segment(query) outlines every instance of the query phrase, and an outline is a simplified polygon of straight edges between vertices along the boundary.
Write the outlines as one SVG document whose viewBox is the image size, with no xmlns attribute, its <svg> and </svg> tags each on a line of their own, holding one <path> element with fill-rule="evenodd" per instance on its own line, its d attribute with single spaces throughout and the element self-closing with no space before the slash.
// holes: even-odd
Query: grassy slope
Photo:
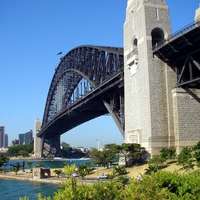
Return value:
<svg viewBox="0 0 200 200">
<path fill-rule="evenodd" d="M 130 167 L 129 167 L 125 169 L 129 172 L 128 173 L 127 175 L 132 178 L 136 178 L 138 174 L 143 174 L 145 173 L 145 169 L 149 168 L 148 167 L 148 164 L 145 164 L 145 165 Z M 95 178 L 103 173 L 105 174 L 109 174 L 113 172 L 113 168 L 108 168 L 110 169 L 104 168 L 97 168 L 99 169 L 95 170 L 93 174 L 86 176 L 89 177 L 95 177 Z M 179 171 L 181 173 L 187 172 L 186 171 L 181 169 L 181 166 L 179 166 L 175 163 L 172 163 L 170 164 L 165 168 L 161 170 L 171 171 L 171 172 L 175 171 Z"/>
</svg>

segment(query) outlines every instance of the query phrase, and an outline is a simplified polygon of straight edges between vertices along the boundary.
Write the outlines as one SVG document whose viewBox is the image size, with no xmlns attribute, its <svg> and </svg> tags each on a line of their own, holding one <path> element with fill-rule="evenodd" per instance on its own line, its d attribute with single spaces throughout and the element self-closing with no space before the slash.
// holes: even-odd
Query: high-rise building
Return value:
<svg viewBox="0 0 200 200">
<path fill-rule="evenodd" d="M 5 147 L 5 127 L 4 126 L 0 126 L 0 148 Z"/>
<path fill-rule="evenodd" d="M 33 133 L 31 129 L 30 131 L 25 133 L 19 134 L 19 145 L 30 144 L 33 140 Z"/>
<path fill-rule="evenodd" d="M 31 129 L 29 132 L 25 133 L 25 144 L 31 144 L 33 140 L 33 132 Z"/>
<path fill-rule="evenodd" d="M 5 148 L 9 147 L 8 146 L 8 134 L 5 134 Z"/>
<path fill-rule="evenodd" d="M 19 145 L 21 145 L 25 144 L 25 134 L 21 133 L 23 134 L 19 134 L 18 137 L 19 141 Z"/>
</svg>

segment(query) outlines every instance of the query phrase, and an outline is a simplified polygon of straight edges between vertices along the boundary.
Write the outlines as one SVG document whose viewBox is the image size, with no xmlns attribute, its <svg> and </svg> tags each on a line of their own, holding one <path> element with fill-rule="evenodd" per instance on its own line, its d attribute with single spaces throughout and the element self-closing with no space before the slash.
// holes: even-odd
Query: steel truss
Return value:
<svg viewBox="0 0 200 200">
<path fill-rule="evenodd" d="M 54 154 L 54 156 L 60 153 L 58 143 L 53 141 L 54 140 L 59 141 L 60 135 L 73 128 L 87 121 L 105 114 L 110 113 L 115 121 L 123 136 L 124 136 L 124 117 L 123 72 L 124 65 L 123 56 L 123 49 L 121 48 L 93 46 L 80 46 L 72 50 L 64 56 L 56 69 L 50 87 L 47 98 L 42 124 L 42 128 L 38 136 L 43 138 L 43 156 L 46 156 Z"/>
<path fill-rule="evenodd" d="M 196 88 L 200 89 L 200 21 L 198 20 L 193 23 L 187 26 L 173 35 L 168 38 L 164 40 L 159 44 L 153 48 L 153 54 L 158 57 L 165 62 L 176 72 L 177 76 L 177 86 L 183 88 L 191 94 L 190 88 Z"/>
</svg>

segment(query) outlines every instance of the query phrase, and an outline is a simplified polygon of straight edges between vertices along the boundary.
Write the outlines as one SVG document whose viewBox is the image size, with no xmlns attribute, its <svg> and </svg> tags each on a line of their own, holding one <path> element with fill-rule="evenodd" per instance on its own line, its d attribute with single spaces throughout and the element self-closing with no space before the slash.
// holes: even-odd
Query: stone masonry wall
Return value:
<svg viewBox="0 0 200 200">
<path fill-rule="evenodd" d="M 175 143 L 177 153 L 181 153 L 180 152 L 184 147 L 193 146 L 200 140 L 200 129 L 199 125 L 200 119 L 200 107 L 199 103 L 184 90 L 181 88 L 176 88 L 172 90 L 173 99 L 174 117 L 174 123 Z M 196 89 L 191 90 L 199 97 L 200 97 L 200 90 Z"/>
</svg>

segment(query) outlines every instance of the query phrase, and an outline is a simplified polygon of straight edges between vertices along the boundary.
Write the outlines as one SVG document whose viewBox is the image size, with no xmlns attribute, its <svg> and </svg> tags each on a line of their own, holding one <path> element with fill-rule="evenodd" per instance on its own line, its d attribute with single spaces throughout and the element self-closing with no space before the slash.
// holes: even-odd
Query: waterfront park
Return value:
<svg viewBox="0 0 200 200">
<path fill-rule="evenodd" d="M 159 155 L 155 155 L 150 158 L 148 152 L 138 144 L 123 144 L 119 145 L 113 144 L 107 144 L 103 150 L 93 149 L 88 153 L 89 158 L 79 158 L 85 161 L 78 165 L 74 164 L 66 164 L 65 161 L 61 168 L 43 168 L 42 162 L 37 162 L 36 166 L 32 167 L 34 160 L 25 157 L 24 160 L 29 167 L 26 169 L 18 162 L 17 158 L 8 157 L 5 155 L 0 155 L 0 164 L 1 168 L 0 179 L 6 179 L 26 181 L 45 182 L 55 184 L 59 184 L 59 190 L 55 192 L 53 196 L 44 197 L 38 193 L 37 199 L 42 200 L 47 200 L 54 199 L 59 200 L 63 199 L 86 200 L 93 199 L 97 200 L 114 199 L 119 200 L 130 199 L 160 199 L 200 199 L 200 189 L 199 185 L 200 177 L 200 141 L 196 145 L 190 148 L 186 147 L 177 156 L 174 150 L 162 148 Z M 11 162 L 9 161 L 16 162 L 13 166 L 12 170 L 4 170 L 4 164 Z M 29 200 L 28 194 L 26 197 L 21 197 L 20 200 Z M 41 172 L 40 177 L 35 177 L 35 172 Z M 124 160 L 123 164 L 118 163 L 119 159 Z"/>
</svg>

